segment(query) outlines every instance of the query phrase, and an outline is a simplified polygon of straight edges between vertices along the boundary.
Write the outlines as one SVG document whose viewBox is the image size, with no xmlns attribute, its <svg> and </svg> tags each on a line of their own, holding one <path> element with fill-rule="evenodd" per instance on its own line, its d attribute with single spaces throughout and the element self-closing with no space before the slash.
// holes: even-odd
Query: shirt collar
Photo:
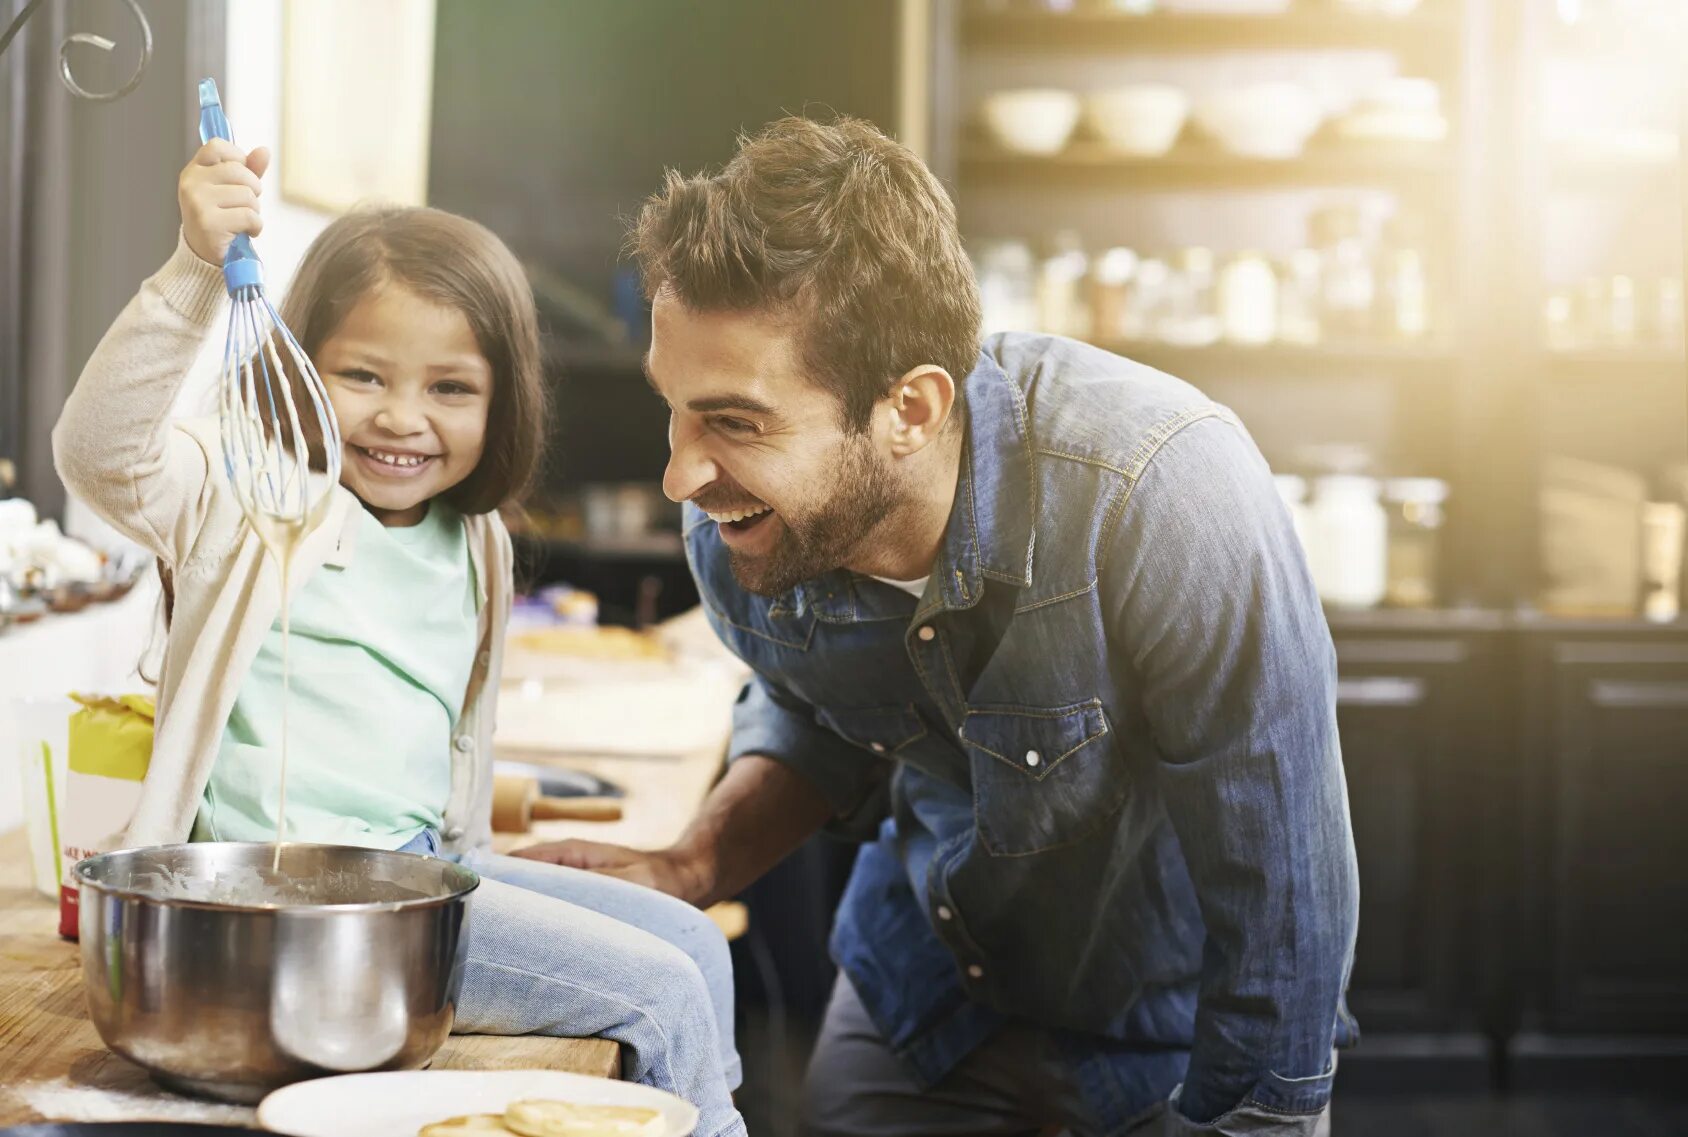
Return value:
<svg viewBox="0 0 1688 1137">
<path fill-rule="evenodd" d="M 981 352 L 973 371 L 963 381 L 965 434 L 955 499 L 928 590 L 939 602 L 921 601 L 916 622 L 938 608 L 969 609 L 980 600 L 987 578 L 1022 588 L 1031 584 L 1036 494 L 1027 410 L 1023 393 L 990 356 Z M 864 578 L 840 569 L 804 583 L 774 601 L 769 615 L 800 615 L 809 610 L 822 620 L 841 623 L 885 617 L 869 592 L 856 587 Z"/>
<path fill-rule="evenodd" d="M 973 371 L 962 384 L 965 394 L 965 440 L 954 504 L 934 572 L 943 608 L 969 608 L 980 600 L 987 578 L 1018 587 L 1030 586 L 1032 571 L 1036 493 L 1027 409 L 1023 393 L 991 357 L 982 352 Z M 932 608 L 924 603 L 917 619 Z"/>
</svg>

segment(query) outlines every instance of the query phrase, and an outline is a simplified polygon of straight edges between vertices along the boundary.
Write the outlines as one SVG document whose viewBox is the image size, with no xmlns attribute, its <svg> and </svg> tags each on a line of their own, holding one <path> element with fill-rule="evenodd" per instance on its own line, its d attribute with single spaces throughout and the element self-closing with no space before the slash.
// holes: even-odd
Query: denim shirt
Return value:
<svg viewBox="0 0 1688 1137">
<path fill-rule="evenodd" d="M 1357 926 L 1357 878 L 1336 726 L 1334 649 L 1293 528 L 1257 448 L 1233 414 L 1181 381 L 1097 349 L 1055 337 L 1009 334 L 990 338 L 963 386 L 967 433 L 952 513 L 923 597 L 841 569 L 770 600 L 737 587 L 716 527 L 689 510 L 686 550 L 716 632 L 756 673 L 736 704 L 731 755 L 764 754 L 804 774 L 831 802 L 841 826 L 867 838 L 838 912 L 831 950 L 888 1042 L 922 1083 L 933 1084 L 1010 1017 L 1047 1025 L 1102 1131 L 1118 1132 L 1175 1094 L 1181 1119 L 1247 1118 L 1218 1132 L 1304 1133 L 1330 1097 L 1334 1050 L 1358 1039 L 1343 1002 Z"/>
</svg>

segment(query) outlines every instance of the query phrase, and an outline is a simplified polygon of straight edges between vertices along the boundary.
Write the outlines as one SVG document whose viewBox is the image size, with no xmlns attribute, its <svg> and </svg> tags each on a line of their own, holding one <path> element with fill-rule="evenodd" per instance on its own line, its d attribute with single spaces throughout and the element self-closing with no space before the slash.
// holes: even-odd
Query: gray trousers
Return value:
<svg viewBox="0 0 1688 1137">
<path fill-rule="evenodd" d="M 1177 1137 L 1183 1133 L 1271 1137 L 1329 1137 L 1329 1110 L 1319 1116 L 1289 1119 L 1262 1115 L 1228 1116 L 1223 1127 L 1194 1127 L 1162 1103 L 1124 1130 L 1105 1134 L 1090 1115 L 1049 1034 L 1031 1025 L 1011 1024 L 971 1054 L 939 1084 L 923 1092 L 884 1042 L 849 982 L 841 972 L 836 982 L 803 1088 L 803 1131 L 806 1137 L 1041 1137 Z"/>
</svg>

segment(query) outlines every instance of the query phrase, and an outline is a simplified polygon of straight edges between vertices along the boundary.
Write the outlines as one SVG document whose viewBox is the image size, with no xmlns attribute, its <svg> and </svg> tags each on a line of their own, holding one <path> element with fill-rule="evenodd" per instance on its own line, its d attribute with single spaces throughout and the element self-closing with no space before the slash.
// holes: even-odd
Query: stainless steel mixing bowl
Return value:
<svg viewBox="0 0 1688 1137">
<path fill-rule="evenodd" d="M 106 1044 L 173 1089 L 246 1104 L 280 1086 L 324 1074 L 415 1068 L 427 1063 L 450 1034 L 462 969 L 463 929 L 477 875 L 447 860 L 340 846 L 287 844 L 278 875 L 271 876 L 271 844 L 198 843 L 121 851 L 88 858 L 75 867 L 80 893 L 80 942 L 90 1016 Z"/>
</svg>

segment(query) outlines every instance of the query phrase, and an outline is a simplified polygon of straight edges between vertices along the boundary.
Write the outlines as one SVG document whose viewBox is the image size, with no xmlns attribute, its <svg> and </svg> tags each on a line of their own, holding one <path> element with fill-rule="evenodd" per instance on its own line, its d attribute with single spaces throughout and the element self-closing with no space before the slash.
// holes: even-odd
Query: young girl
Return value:
<svg viewBox="0 0 1688 1137">
<path fill-rule="evenodd" d="M 532 294 L 513 255 L 483 226 L 434 209 L 376 209 L 335 220 L 310 247 L 280 312 L 325 381 L 344 441 L 343 471 L 324 521 L 296 550 L 292 573 L 287 839 L 428 852 L 456 858 L 483 877 L 472 903 L 457 1029 L 474 1033 L 600 1035 L 622 1043 L 627 1076 L 677 1093 L 701 1107 L 700 1137 L 745 1132 L 728 1092 L 738 1084 L 729 958 L 723 938 L 703 913 L 661 893 L 612 878 L 489 853 L 493 719 L 512 584 L 510 539 L 495 510 L 525 489 L 542 450 L 544 398 Z M 55 460 L 66 487 L 159 557 L 173 592 L 152 762 L 126 843 L 135 846 L 195 840 L 273 840 L 276 832 L 281 720 L 280 573 L 241 513 L 224 470 L 216 421 L 169 421 L 182 382 L 206 338 L 222 336 L 228 318 L 221 260 L 235 234 L 259 232 L 258 195 L 268 154 L 213 140 L 198 151 L 178 181 L 183 225 L 175 254 L 128 305 L 92 355 L 54 433 Z"/>
</svg>

